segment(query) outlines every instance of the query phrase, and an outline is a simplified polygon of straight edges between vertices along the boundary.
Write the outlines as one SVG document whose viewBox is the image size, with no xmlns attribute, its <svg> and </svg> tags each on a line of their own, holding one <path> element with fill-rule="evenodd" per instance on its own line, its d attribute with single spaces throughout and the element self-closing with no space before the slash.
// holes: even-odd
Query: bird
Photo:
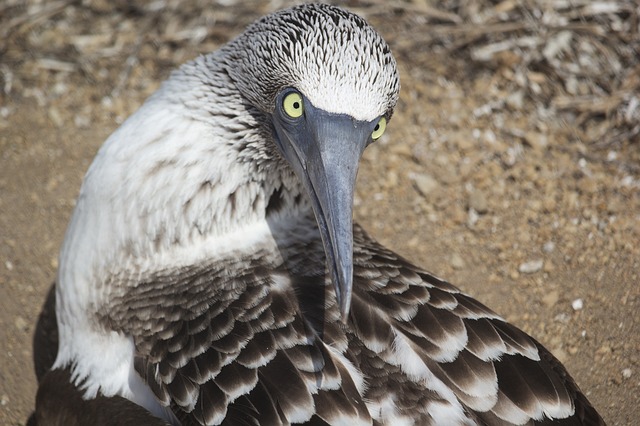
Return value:
<svg viewBox="0 0 640 426">
<path fill-rule="evenodd" d="M 417 266 L 374 240 L 352 217 L 354 190 L 359 161 L 365 149 L 383 136 L 400 94 L 399 70 L 389 45 L 362 17 L 333 5 L 308 3 L 263 16 L 223 47 L 183 64 L 102 145 L 86 174 L 61 248 L 55 287 L 55 309 L 59 341 L 54 365 L 42 378 L 35 403 L 38 424 L 241 425 L 547 425 L 604 425 L 604 421 L 560 362 L 540 343 L 450 283 Z"/>
</svg>

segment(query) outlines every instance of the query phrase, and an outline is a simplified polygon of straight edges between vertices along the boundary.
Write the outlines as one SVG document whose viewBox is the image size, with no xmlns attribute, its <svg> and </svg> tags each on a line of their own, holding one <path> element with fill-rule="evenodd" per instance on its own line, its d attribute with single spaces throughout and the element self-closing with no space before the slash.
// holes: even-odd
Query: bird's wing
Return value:
<svg viewBox="0 0 640 426">
<path fill-rule="evenodd" d="M 112 299 L 102 318 L 110 328 L 132 336 L 136 345 L 136 369 L 164 405 L 173 407 L 177 417 L 185 424 L 222 424 L 271 425 L 310 422 L 317 424 L 335 423 L 371 424 L 371 419 L 361 396 L 362 383 L 354 383 L 350 364 L 338 350 L 324 343 L 310 321 L 300 314 L 300 306 L 293 281 L 297 279 L 324 289 L 324 276 L 295 278 L 286 269 L 265 268 L 257 253 L 254 258 L 159 273 L 129 289 L 126 294 Z"/>
<path fill-rule="evenodd" d="M 307 246 L 283 251 L 285 265 L 265 265 L 264 253 L 196 267 L 160 272 L 131 288 L 120 298 L 113 298 L 103 318 L 111 328 L 133 336 L 137 350 L 136 369 L 164 405 L 171 405 L 184 424 L 287 424 L 291 423 L 332 424 L 544 424 L 545 420 L 565 418 L 560 424 L 604 424 L 560 363 L 536 341 L 448 283 L 421 270 L 375 242 L 356 226 L 354 236 L 354 293 L 348 324 L 342 325 L 331 283 L 324 272 L 322 248 L 319 240 Z"/>
<path fill-rule="evenodd" d="M 368 379 L 367 399 L 383 407 L 391 398 L 397 409 L 422 420 L 425 425 L 443 403 L 453 411 L 447 389 L 458 399 L 467 415 L 482 424 L 543 424 L 551 419 L 564 419 L 561 424 L 582 424 L 603 425 L 603 421 L 578 388 L 563 366 L 540 344 L 521 330 L 506 322 L 488 308 L 448 283 L 416 267 L 371 239 L 356 226 L 354 257 L 354 292 L 351 315 L 355 338 L 350 340 L 350 351 L 360 353 L 354 359 L 362 360 L 357 366 Z M 398 382 L 412 383 L 414 391 L 400 395 Z M 421 385 L 432 393 L 425 392 Z"/>
</svg>

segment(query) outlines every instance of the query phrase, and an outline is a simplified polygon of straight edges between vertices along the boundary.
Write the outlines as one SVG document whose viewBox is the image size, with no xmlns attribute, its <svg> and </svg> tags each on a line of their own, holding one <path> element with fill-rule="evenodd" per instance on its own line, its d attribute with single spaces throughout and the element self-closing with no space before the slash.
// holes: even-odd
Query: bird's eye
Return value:
<svg viewBox="0 0 640 426">
<path fill-rule="evenodd" d="M 372 140 L 376 140 L 380 138 L 383 134 L 385 132 L 386 126 L 386 119 L 385 117 L 381 117 L 378 122 L 374 128 L 374 129 L 371 136 Z"/>
<path fill-rule="evenodd" d="M 304 109 L 302 96 L 297 92 L 293 92 L 285 96 L 283 100 L 283 108 L 285 112 L 289 117 L 294 118 L 298 118 L 303 115 Z"/>
</svg>

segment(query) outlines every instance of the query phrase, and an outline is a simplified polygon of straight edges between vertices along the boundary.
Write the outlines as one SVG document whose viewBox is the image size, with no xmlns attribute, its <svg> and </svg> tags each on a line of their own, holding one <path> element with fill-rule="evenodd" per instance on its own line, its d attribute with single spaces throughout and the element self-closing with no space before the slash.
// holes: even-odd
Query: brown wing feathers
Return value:
<svg viewBox="0 0 640 426">
<path fill-rule="evenodd" d="M 221 266 L 183 272 L 175 282 L 167 285 L 168 273 L 130 291 L 144 288 L 144 294 L 130 294 L 117 301 L 103 318 L 113 327 L 133 335 L 138 349 L 136 367 L 163 404 L 171 404 L 184 424 L 259 424 L 287 424 L 293 422 L 330 423 L 346 419 L 372 424 L 371 409 L 383 410 L 393 400 L 395 414 L 416 419 L 420 425 L 432 422 L 431 404 L 461 406 L 468 417 L 496 425 L 504 421 L 525 422 L 555 416 L 565 417 L 575 410 L 575 416 L 599 418 L 562 367 L 545 349 L 527 335 L 498 317 L 495 313 L 449 284 L 418 269 L 376 243 L 356 227 L 354 294 L 348 325 L 339 323 L 330 283 L 322 276 L 305 277 L 293 275 L 286 267 L 267 269 L 260 264 L 258 257 Z M 451 402 L 439 386 L 445 386 L 457 401 Z M 238 277 L 221 281 L 219 276 L 234 276 Z"/>
</svg>

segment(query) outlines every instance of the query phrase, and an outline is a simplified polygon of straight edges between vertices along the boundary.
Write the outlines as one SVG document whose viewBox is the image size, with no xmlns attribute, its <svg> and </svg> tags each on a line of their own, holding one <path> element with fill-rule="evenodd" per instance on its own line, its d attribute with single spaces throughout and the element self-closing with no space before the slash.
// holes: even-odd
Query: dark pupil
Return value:
<svg viewBox="0 0 640 426">
<path fill-rule="evenodd" d="M 299 109 L 300 107 L 300 103 L 298 102 L 294 102 L 293 105 L 294 109 Z"/>
<path fill-rule="evenodd" d="M 374 131 L 378 131 L 380 127 L 380 126 L 381 125 L 377 124 L 374 129 Z"/>
</svg>

